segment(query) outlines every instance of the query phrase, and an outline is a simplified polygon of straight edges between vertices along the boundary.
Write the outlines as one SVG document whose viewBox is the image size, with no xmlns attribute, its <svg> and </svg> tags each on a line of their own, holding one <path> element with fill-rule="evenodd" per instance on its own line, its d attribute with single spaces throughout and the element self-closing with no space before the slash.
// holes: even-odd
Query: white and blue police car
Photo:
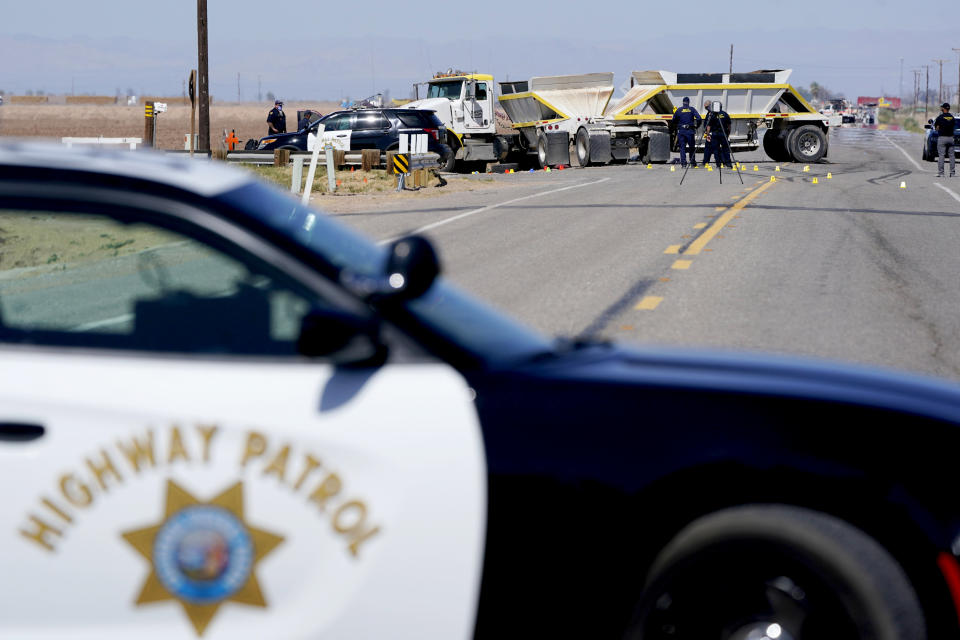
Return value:
<svg viewBox="0 0 960 640">
<path fill-rule="evenodd" d="M 960 442 L 960 392 L 954 385 L 885 372 L 785 359 L 550 340 L 477 302 L 441 278 L 436 253 L 424 237 L 407 237 L 381 247 L 242 173 L 201 160 L 3 143 L 0 147 L 0 478 L 4 491 L 0 533 L 0 638 L 601 638 L 917 640 L 960 636 L 960 510 L 955 472 Z"/>
</svg>

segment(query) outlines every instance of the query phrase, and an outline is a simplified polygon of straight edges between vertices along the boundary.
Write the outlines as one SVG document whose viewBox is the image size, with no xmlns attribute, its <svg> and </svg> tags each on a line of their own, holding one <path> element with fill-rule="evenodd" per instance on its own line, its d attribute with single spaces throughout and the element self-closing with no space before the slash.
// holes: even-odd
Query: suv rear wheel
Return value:
<svg viewBox="0 0 960 640">
<path fill-rule="evenodd" d="M 647 588 L 628 638 L 685 640 L 705 638 L 802 640 L 836 638 L 851 640 L 925 640 L 925 622 L 917 595 L 900 565 L 886 550 L 864 532 L 843 521 L 820 512 L 784 505 L 752 505 L 727 509 L 700 518 L 681 530 L 657 557 L 649 573 Z"/>
</svg>

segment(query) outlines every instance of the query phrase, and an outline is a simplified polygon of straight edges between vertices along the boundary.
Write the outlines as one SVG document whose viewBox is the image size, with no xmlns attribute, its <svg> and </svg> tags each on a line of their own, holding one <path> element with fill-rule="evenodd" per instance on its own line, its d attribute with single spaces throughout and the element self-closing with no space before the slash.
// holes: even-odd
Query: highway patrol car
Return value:
<svg viewBox="0 0 960 640">
<path fill-rule="evenodd" d="M 960 636 L 960 509 L 955 468 L 960 442 L 960 391 L 953 385 L 898 374 L 788 359 L 552 341 L 492 311 L 443 280 L 429 240 L 411 236 L 380 247 L 240 172 L 200 160 L 4 143 L 0 148 L 0 478 L 4 491 L 0 535 L 0 638 L 535 638 L 834 639 L 916 640 Z"/>
</svg>

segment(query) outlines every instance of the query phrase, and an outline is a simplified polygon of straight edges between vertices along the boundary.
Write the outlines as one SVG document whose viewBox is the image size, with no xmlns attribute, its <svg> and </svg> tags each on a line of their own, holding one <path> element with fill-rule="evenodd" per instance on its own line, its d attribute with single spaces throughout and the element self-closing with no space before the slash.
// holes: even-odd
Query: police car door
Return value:
<svg viewBox="0 0 960 640">
<path fill-rule="evenodd" d="M 338 114 L 332 116 L 323 122 L 324 126 L 324 130 L 319 135 L 322 145 L 325 146 L 330 143 L 336 150 L 351 151 L 351 139 L 354 114 L 349 112 Z"/>
<path fill-rule="evenodd" d="M 0 220 L 9 237 L 0 271 L 0 481 L 5 490 L 0 532 L 0 638 L 462 638 L 471 635 L 479 584 L 485 512 L 484 461 L 476 416 L 466 382 L 448 366 L 413 355 L 379 367 L 340 368 L 328 358 L 304 359 L 292 351 L 305 314 L 318 307 L 356 314 L 329 284 L 246 233 L 181 202 L 175 214 L 151 208 L 149 224 L 130 224 L 139 210 L 123 211 L 124 221 L 115 220 L 116 207 L 73 193 L 74 203 L 16 213 L 0 203 Z M 14 236 L 33 240 L 18 249 Z"/>
</svg>

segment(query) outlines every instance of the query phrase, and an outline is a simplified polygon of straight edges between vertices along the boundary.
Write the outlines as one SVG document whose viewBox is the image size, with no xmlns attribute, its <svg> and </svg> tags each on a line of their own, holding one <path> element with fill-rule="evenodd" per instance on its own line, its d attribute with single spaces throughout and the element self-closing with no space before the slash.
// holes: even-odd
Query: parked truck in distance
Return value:
<svg viewBox="0 0 960 640">
<path fill-rule="evenodd" d="M 405 108 L 434 110 L 445 126 L 447 138 L 445 142 L 453 152 L 446 158 L 445 167 L 446 171 L 479 169 L 489 162 L 502 162 L 510 152 L 518 150 L 518 135 L 514 133 L 505 135 L 497 133 L 495 109 L 494 78 L 490 75 L 449 70 L 445 73 L 438 73 L 428 82 L 414 84 L 416 100 L 404 105 Z M 422 85 L 426 85 L 426 96 L 420 99 L 419 94 Z"/>
<path fill-rule="evenodd" d="M 613 73 L 603 73 L 532 78 L 529 82 L 500 82 L 500 102 L 527 144 L 536 151 L 539 165 L 569 164 L 571 142 L 580 166 L 627 162 L 635 148 L 642 163 L 668 162 L 676 145 L 675 132 L 669 128 L 673 113 L 687 96 L 697 109 L 707 101 L 719 101 L 731 117 L 730 145 L 733 151 L 751 151 L 762 145 L 767 155 L 777 161 L 817 162 L 827 154 L 830 127 L 841 125 L 841 116 L 826 116 L 817 112 L 787 81 L 792 70 L 764 70 L 747 73 L 719 74 L 688 74 L 663 71 L 636 71 L 631 74 L 631 86 L 625 95 L 612 105 Z"/>
</svg>

